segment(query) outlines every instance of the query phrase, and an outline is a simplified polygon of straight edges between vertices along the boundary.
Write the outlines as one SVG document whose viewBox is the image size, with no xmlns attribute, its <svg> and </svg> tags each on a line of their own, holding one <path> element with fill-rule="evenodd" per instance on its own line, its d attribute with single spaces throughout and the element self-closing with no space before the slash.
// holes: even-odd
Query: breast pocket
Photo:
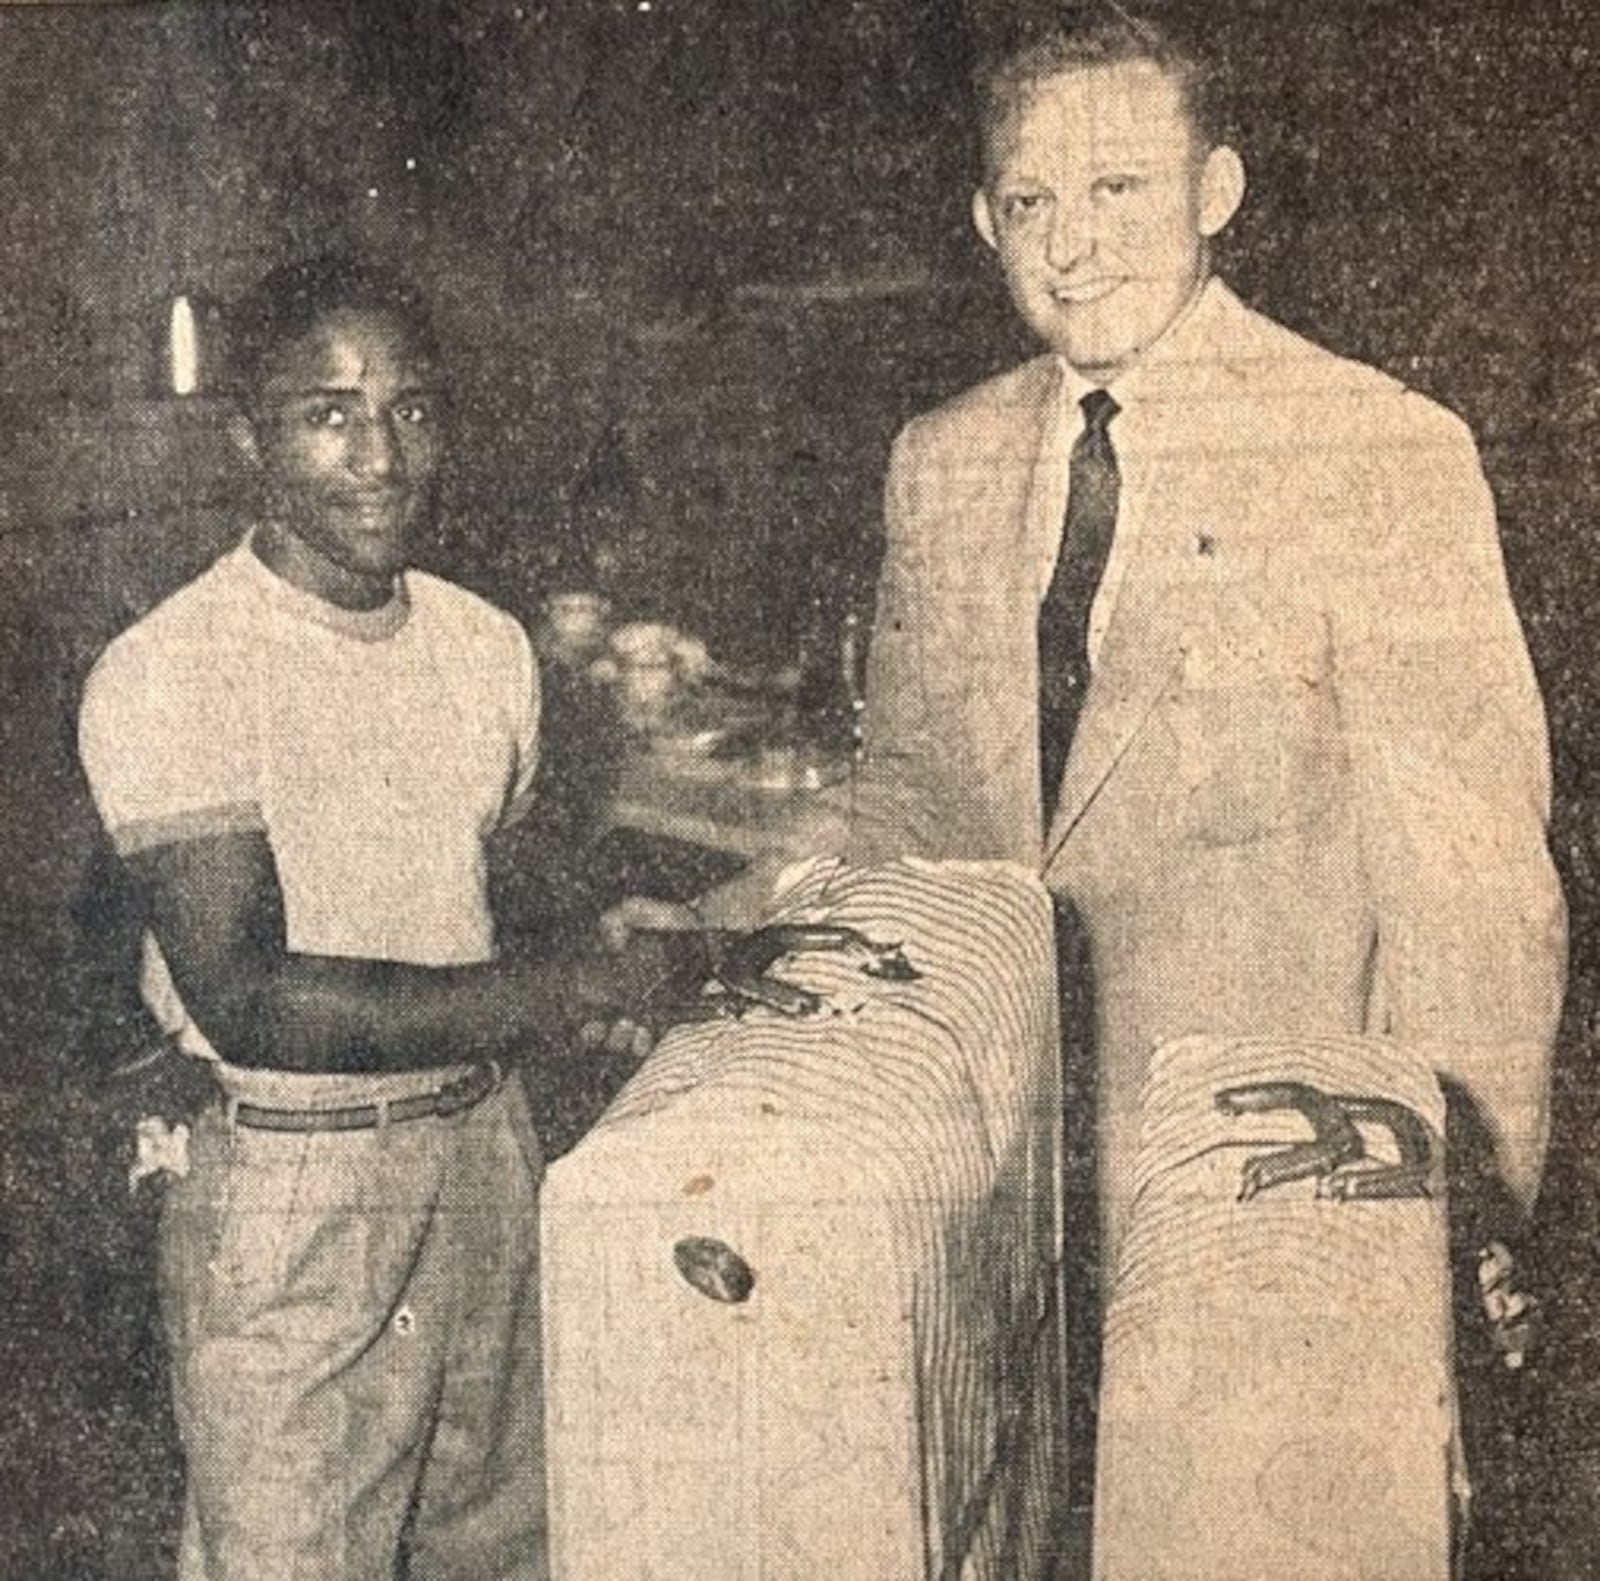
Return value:
<svg viewBox="0 0 1600 1581">
<path fill-rule="evenodd" d="M 1312 653 L 1272 644 L 1263 633 L 1247 628 L 1187 642 L 1178 672 L 1163 709 L 1175 744 L 1176 768 L 1172 790 L 1178 832 L 1199 844 L 1221 846 L 1258 841 L 1319 818 L 1327 809 L 1336 787 L 1336 734 L 1330 686 Z"/>
</svg>

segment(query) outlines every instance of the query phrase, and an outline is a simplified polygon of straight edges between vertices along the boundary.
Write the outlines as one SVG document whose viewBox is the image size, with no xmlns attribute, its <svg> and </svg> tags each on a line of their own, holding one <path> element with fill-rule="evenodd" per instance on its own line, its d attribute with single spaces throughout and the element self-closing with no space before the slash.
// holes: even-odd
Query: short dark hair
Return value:
<svg viewBox="0 0 1600 1581">
<path fill-rule="evenodd" d="M 226 314 L 226 327 L 235 392 L 248 406 L 259 394 L 277 352 L 310 333 L 321 318 L 339 310 L 372 311 L 392 314 L 403 324 L 420 352 L 431 359 L 438 356 L 438 344 L 427 304 L 418 291 L 393 270 L 355 255 L 342 253 L 297 260 L 275 267 Z"/>
<path fill-rule="evenodd" d="M 1233 132 L 1223 63 L 1206 52 L 1191 33 L 1133 11 L 1114 0 L 1090 0 L 1085 4 L 1050 7 L 1047 11 L 1014 17 L 1006 28 L 981 41 L 973 78 L 978 104 L 981 151 L 987 168 L 998 129 L 1040 83 L 1064 72 L 1139 62 L 1151 62 L 1174 81 L 1196 135 L 1207 149 L 1229 142 Z"/>
</svg>

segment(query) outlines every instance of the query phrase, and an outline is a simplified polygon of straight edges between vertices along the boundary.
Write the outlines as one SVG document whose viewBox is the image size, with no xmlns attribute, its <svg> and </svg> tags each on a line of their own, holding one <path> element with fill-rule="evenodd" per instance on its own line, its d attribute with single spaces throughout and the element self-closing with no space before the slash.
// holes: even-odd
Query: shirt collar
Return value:
<svg viewBox="0 0 1600 1581">
<path fill-rule="evenodd" d="M 384 605 L 368 610 L 343 608 L 293 585 L 273 571 L 256 553 L 253 542 L 257 529 L 251 528 L 232 555 L 261 595 L 275 608 L 296 619 L 306 621 L 360 641 L 377 642 L 391 638 L 401 630 L 410 616 L 411 604 L 405 574 L 396 577 L 393 596 Z"/>
<path fill-rule="evenodd" d="M 1063 357 L 1058 355 L 1057 360 L 1061 373 L 1060 387 L 1063 410 L 1068 412 L 1079 406 L 1084 397 L 1096 390 L 1109 387 L 1088 379 Z"/>
<path fill-rule="evenodd" d="M 1155 396 L 1174 374 L 1194 363 L 1196 346 L 1211 333 L 1212 326 L 1231 295 L 1225 285 L 1214 276 L 1208 276 L 1160 337 L 1131 368 L 1105 384 L 1090 380 L 1058 354 L 1057 361 L 1061 370 L 1062 411 L 1070 418 L 1082 397 L 1096 389 L 1106 388 L 1115 398 L 1122 413 Z"/>
</svg>

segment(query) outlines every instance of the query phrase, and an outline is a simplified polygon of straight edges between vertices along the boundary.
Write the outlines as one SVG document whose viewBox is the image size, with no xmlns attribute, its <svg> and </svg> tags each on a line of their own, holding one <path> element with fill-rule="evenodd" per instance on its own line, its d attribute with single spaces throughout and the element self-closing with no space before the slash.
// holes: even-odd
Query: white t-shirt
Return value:
<svg viewBox="0 0 1600 1581">
<path fill-rule="evenodd" d="M 118 851 L 126 855 L 161 844 L 229 831 L 260 830 L 268 836 L 282 887 L 289 949 L 296 952 L 446 966 L 486 961 L 494 954 L 493 924 L 487 902 L 484 837 L 524 811 L 537 761 L 538 673 L 526 634 L 516 620 L 459 587 L 424 573 L 406 572 L 391 603 L 375 611 L 346 611 L 293 587 L 259 561 L 247 540 L 117 638 L 90 674 L 80 718 L 80 751 L 97 807 Z M 178 1005 L 158 950 L 147 939 L 145 989 L 153 1011 L 194 1053 L 210 1053 Z"/>
</svg>

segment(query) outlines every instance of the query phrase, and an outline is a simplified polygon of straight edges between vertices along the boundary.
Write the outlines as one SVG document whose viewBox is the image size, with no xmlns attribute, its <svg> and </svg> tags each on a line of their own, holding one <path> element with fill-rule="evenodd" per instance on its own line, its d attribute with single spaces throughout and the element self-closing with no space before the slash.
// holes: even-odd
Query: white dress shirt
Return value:
<svg viewBox="0 0 1600 1581">
<path fill-rule="evenodd" d="M 1090 391 L 1105 388 L 1117 399 L 1118 411 L 1108 430 L 1117 459 L 1120 482 L 1115 530 L 1103 577 L 1091 610 L 1087 644 L 1091 668 L 1095 664 L 1113 615 L 1120 589 L 1138 539 L 1151 479 L 1147 458 L 1171 444 L 1158 442 L 1157 425 L 1172 421 L 1171 403 L 1141 404 L 1141 370 L 1171 346 L 1175 331 L 1215 295 L 1209 278 L 1141 361 L 1106 385 L 1087 378 L 1062 357 L 1057 359 L 1061 370 L 1058 404 L 1045 436 L 1047 455 L 1036 473 L 1037 485 L 1050 495 L 1033 517 L 1043 525 L 1037 547 L 1040 605 L 1048 593 L 1059 553 L 1069 491 L 1071 452 L 1085 425 L 1079 403 Z"/>
</svg>

